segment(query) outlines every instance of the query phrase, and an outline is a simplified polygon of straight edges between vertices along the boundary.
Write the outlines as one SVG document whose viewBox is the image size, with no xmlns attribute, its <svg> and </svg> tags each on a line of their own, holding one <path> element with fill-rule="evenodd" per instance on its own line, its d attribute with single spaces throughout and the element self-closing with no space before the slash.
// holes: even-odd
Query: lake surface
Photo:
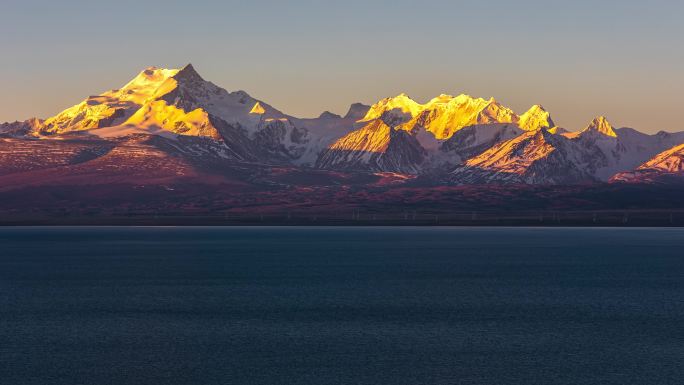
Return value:
<svg viewBox="0 0 684 385">
<path fill-rule="evenodd" d="M 0 228 L 0 383 L 9 385 L 248 384 L 682 384 L 684 380 L 684 229 L 400 228 L 176 228 Z"/>
</svg>

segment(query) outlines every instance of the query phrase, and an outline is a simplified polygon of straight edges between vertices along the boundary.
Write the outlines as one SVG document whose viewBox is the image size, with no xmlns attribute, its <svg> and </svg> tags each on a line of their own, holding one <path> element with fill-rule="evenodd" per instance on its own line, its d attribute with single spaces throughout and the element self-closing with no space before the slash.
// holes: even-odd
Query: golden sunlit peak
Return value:
<svg viewBox="0 0 684 385">
<path fill-rule="evenodd" d="M 519 123 L 518 123 L 520 128 L 527 131 L 535 131 L 541 129 L 546 129 L 554 127 L 555 125 L 550 115 L 541 105 L 538 104 L 531 107 L 527 112 L 520 116 Z"/>
<path fill-rule="evenodd" d="M 453 103 L 457 105 L 463 105 L 472 104 L 483 105 L 487 103 L 489 103 L 490 102 L 482 98 L 475 98 L 470 95 L 466 94 L 461 94 L 454 98 L 453 97 L 452 103 Z"/>
<path fill-rule="evenodd" d="M 137 75 L 136 77 L 123 87 L 123 89 L 139 87 L 142 85 L 153 83 L 158 84 L 162 82 L 171 77 L 175 76 L 180 70 L 174 69 L 170 69 L 155 67 L 148 67 Z"/>
<path fill-rule="evenodd" d="M 58 133 L 85 130 L 98 127 L 104 122 L 119 122 L 127 110 L 137 108 L 156 96 L 167 82 L 178 74 L 179 70 L 154 67 L 148 67 L 142 71 L 133 79 L 120 89 L 111 90 L 97 96 L 91 96 L 84 101 L 46 120 L 41 130 L 45 132 Z"/>
<path fill-rule="evenodd" d="M 459 101 L 461 101 L 474 100 L 475 98 L 468 94 L 459 94 L 455 99 Z"/>
<path fill-rule="evenodd" d="M 250 112 L 250 114 L 255 114 L 262 115 L 266 113 L 266 111 L 264 107 L 262 106 L 260 102 L 256 102 L 256 103 L 253 107 Z"/>
<path fill-rule="evenodd" d="M 398 110 L 402 113 L 410 115 L 412 117 L 416 115 L 423 107 L 422 105 L 412 100 L 406 93 L 402 93 L 393 98 L 386 98 L 373 105 L 369 110 L 363 120 L 364 121 L 368 121 L 380 118 L 384 114 L 388 112 Z"/>
<path fill-rule="evenodd" d="M 455 99 L 453 95 L 445 94 L 441 94 L 428 102 L 427 105 L 440 104 L 445 104 L 450 102 Z"/>
<path fill-rule="evenodd" d="M 614 130 L 612 126 L 604 116 L 599 116 L 594 119 L 587 128 L 584 129 L 583 132 L 597 132 L 604 135 L 611 137 L 618 137 Z"/>
</svg>

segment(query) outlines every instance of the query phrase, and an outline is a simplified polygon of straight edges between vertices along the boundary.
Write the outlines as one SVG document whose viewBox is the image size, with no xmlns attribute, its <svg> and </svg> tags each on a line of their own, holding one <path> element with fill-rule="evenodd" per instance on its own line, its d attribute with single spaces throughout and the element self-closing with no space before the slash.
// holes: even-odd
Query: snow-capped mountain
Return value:
<svg viewBox="0 0 684 385">
<path fill-rule="evenodd" d="M 294 160 L 294 163 L 300 165 L 314 165 L 317 161 L 320 155 L 324 152 L 337 140 L 351 132 L 356 122 L 364 116 L 370 107 L 360 103 L 356 103 L 351 105 L 344 117 L 328 112 L 322 113 L 318 118 L 308 119 L 289 118 L 298 127 L 306 129 L 309 134 L 309 141 L 303 153 L 299 158 Z"/>
<path fill-rule="evenodd" d="M 543 128 L 536 131 L 530 131 L 514 138 L 500 143 L 478 155 L 467 160 L 464 165 L 458 167 L 447 176 L 446 181 L 455 184 L 517 183 L 532 184 L 570 184 L 595 180 L 585 165 L 592 163 L 592 155 L 580 148 L 578 144 L 563 136 L 553 134 Z"/>
<path fill-rule="evenodd" d="M 528 131 L 535 131 L 541 129 L 554 129 L 556 126 L 549 112 L 545 110 L 543 106 L 539 105 L 534 105 L 519 118 L 518 124 L 521 129 Z"/>
<path fill-rule="evenodd" d="M 391 127 L 381 120 L 377 119 L 350 133 L 335 142 L 319 156 L 316 166 L 320 168 L 331 169 L 367 169 L 373 171 L 390 171 L 410 174 L 419 172 L 419 166 L 426 157 L 426 152 L 415 137 L 409 132 Z"/>
<path fill-rule="evenodd" d="M 80 103 L 63 111 L 55 116 L 46 119 L 39 129 L 41 134 L 57 134 L 106 127 L 115 126 L 124 122 L 148 100 L 153 98 L 157 94 L 160 87 L 180 71 L 150 67 L 139 74 L 122 88 L 108 91 L 96 96 L 91 96 Z"/>
<path fill-rule="evenodd" d="M 578 133 L 568 133 L 564 135 L 579 143 L 584 151 L 593 151 L 594 146 L 598 148 L 602 155 L 592 163 L 590 169 L 592 174 L 599 180 L 606 181 L 618 172 L 631 170 L 659 153 L 676 145 L 684 142 L 684 133 L 669 133 L 661 132 L 655 135 L 648 135 L 629 128 L 614 129 L 605 117 L 596 117 L 585 129 Z"/>
<path fill-rule="evenodd" d="M 442 142 L 440 147 L 440 151 L 446 159 L 447 163 L 460 164 L 473 157 L 478 155 L 500 143 L 517 137 L 526 132 L 514 124 L 501 123 L 497 124 L 478 125 L 466 127 L 456 132 L 448 139 Z"/>
<path fill-rule="evenodd" d="M 368 169 L 376 171 L 403 172 L 408 169 L 418 174 L 421 170 L 460 164 L 466 159 L 504 140 L 512 138 L 528 130 L 555 127 L 549 113 L 539 105 L 534 106 L 521 117 L 492 98 L 487 100 L 466 95 L 453 96 L 449 95 L 441 95 L 424 104 L 420 104 L 403 93 L 395 97 L 384 99 L 373 105 L 359 122 L 361 126 L 351 135 L 346 136 L 333 143 L 317 162 L 318 167 L 333 167 Z M 382 167 L 376 162 L 376 158 L 367 153 L 369 148 L 383 147 L 383 156 L 395 160 Z M 415 138 L 422 149 L 416 149 L 412 140 L 410 145 L 404 135 L 397 135 L 394 131 L 401 131 Z M 381 132 L 387 132 L 386 137 L 380 138 Z M 402 142 L 390 146 L 395 139 Z M 404 151 L 398 154 L 394 151 Z M 414 156 L 420 153 L 425 155 Z"/>
<path fill-rule="evenodd" d="M 684 181 L 684 144 L 680 144 L 657 155 L 634 170 L 627 172 L 622 172 L 615 175 L 611 180 L 613 182 L 654 182 L 663 181 L 667 179 L 678 178 Z"/>
<path fill-rule="evenodd" d="M 655 170 L 660 173 L 676 173 L 678 148 L 684 141 L 684 133 L 664 133 L 646 135 L 630 128 L 615 128 L 603 117 L 595 118 L 585 129 L 572 133 L 556 125 L 549 112 L 537 104 L 521 115 L 492 98 L 486 99 L 462 95 L 440 95 L 422 104 L 403 94 L 381 100 L 371 106 L 358 103 L 351 105 L 344 117 L 326 111 L 316 118 L 298 118 L 287 114 L 243 91 L 230 92 L 202 78 L 191 64 L 179 69 L 147 68 L 122 87 L 92 96 L 46 120 L 34 119 L 0 125 L 0 137 L 60 142 L 60 148 L 71 148 L 66 141 L 99 141 L 83 156 L 68 157 L 69 162 L 98 155 L 101 149 L 133 137 L 148 137 L 162 152 L 169 151 L 178 157 L 189 157 L 209 168 L 207 160 L 240 162 L 267 167 L 274 166 L 295 168 L 304 172 L 327 172 L 390 173 L 420 175 L 447 184 L 504 183 L 547 184 L 588 183 L 629 179 L 631 174 L 645 175 Z M 73 148 L 91 148 L 80 143 Z"/>
<path fill-rule="evenodd" d="M 161 135 L 170 138 L 185 136 L 209 138 L 221 142 L 236 159 L 269 162 L 290 162 L 313 165 L 320 152 L 332 142 L 351 130 L 353 123 L 366 113 L 367 107 L 360 104 L 353 105 L 345 118 L 330 114 L 324 114 L 315 119 L 299 119 L 285 114 L 266 103 L 252 97 L 244 91 L 229 92 L 203 79 L 190 64 L 181 69 L 147 68 L 124 86 L 87 99 L 43 121 L 36 120 L 0 125 L 0 134 L 25 136 L 30 135 L 46 138 L 83 132 L 103 138 L 114 138 L 135 134 Z"/>
<path fill-rule="evenodd" d="M 576 133 L 559 132 L 552 129 L 541 128 L 500 143 L 469 159 L 461 166 L 455 168 L 446 178 L 448 182 L 458 184 L 491 183 L 562 184 L 607 181 L 618 172 L 625 170 L 631 170 L 651 157 L 676 143 L 684 142 L 684 137 L 682 133 L 675 134 L 661 133 L 654 135 L 647 135 L 628 128 L 614 129 L 605 117 L 597 117 L 583 130 Z"/>
<path fill-rule="evenodd" d="M 420 127 L 431 133 L 437 140 L 446 140 L 459 130 L 465 127 L 498 123 L 517 123 L 520 119 L 512 110 L 502 105 L 492 98 L 488 100 L 480 98 L 474 98 L 468 95 L 460 95 L 455 97 L 450 95 L 441 95 L 434 98 L 425 104 L 419 104 L 405 94 L 401 94 L 393 98 L 384 99 L 372 106 L 361 122 L 369 122 L 379 119 L 391 126 L 407 131 L 413 131 Z"/>
</svg>

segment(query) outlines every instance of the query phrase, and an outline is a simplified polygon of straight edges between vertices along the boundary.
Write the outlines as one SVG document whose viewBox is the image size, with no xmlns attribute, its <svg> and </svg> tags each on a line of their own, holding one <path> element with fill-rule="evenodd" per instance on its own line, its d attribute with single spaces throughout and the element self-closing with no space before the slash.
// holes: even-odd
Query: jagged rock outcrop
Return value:
<svg viewBox="0 0 684 385">
<path fill-rule="evenodd" d="M 35 136 L 43 123 L 43 121 L 36 118 L 32 118 L 25 121 L 19 121 L 4 123 L 0 123 L 0 136 L 13 137 L 24 137 Z"/>
</svg>

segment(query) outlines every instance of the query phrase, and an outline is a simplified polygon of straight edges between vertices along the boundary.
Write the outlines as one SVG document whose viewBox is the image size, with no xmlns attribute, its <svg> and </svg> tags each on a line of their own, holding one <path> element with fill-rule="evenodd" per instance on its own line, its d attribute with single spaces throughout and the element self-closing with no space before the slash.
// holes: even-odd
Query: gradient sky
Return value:
<svg viewBox="0 0 684 385">
<path fill-rule="evenodd" d="M 684 85 L 684 1 L 603 0 L 433 1 L 312 1 L 112 0 L 108 1 L 2 0 L 0 19 L 0 121 L 50 116 L 90 95 L 121 86 L 147 66 L 179 67 L 191 61 L 203 77 L 231 91 L 242 89 L 291 115 L 303 117 L 316 116 L 326 109 L 343 115 L 352 102 L 372 103 L 382 98 L 405 92 L 421 103 L 441 93 L 493 97 L 520 113 L 536 102 L 545 105 L 558 124 L 573 130 L 583 127 L 596 115 L 605 115 L 617 126 L 629 126 L 647 132 L 684 130 L 682 119 L 678 117 Z"/>
</svg>

